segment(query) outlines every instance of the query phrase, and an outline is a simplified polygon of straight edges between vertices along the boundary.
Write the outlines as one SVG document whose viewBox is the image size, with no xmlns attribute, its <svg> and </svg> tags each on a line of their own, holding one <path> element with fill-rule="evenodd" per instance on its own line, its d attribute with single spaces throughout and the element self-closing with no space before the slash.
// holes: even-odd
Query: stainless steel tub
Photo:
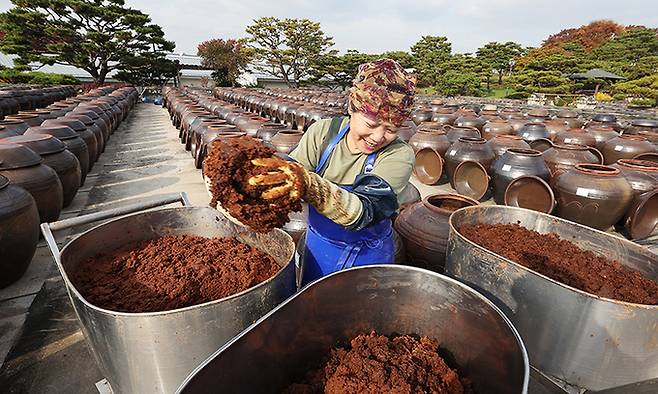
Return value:
<svg viewBox="0 0 658 394">
<path fill-rule="evenodd" d="M 312 283 L 265 316 L 206 360 L 186 381 L 177 392 L 183 394 L 197 394 L 211 392 L 240 393 L 272 393 L 279 392 L 298 379 L 308 370 L 317 366 L 333 346 L 347 342 L 354 336 L 374 330 L 379 334 L 410 333 L 429 336 L 440 341 L 442 350 L 464 376 L 470 379 L 479 393 L 525 393 L 527 389 L 529 369 L 527 356 L 519 335 L 500 310 L 478 293 L 457 281 L 442 275 L 418 268 L 398 265 L 375 265 L 355 268 L 337 272 Z"/>
<path fill-rule="evenodd" d="M 658 256 L 630 241 L 581 225 L 531 210 L 501 206 L 478 206 L 461 209 L 451 215 L 446 267 L 446 273 L 477 289 L 498 305 L 512 321 L 520 333 L 528 349 L 531 364 L 543 372 L 573 385 L 590 390 L 601 390 L 658 377 L 658 306 L 633 304 L 599 297 L 565 285 L 526 268 L 477 245 L 464 237 L 456 230 L 465 224 L 488 223 L 518 223 L 522 226 L 540 233 L 557 233 L 562 238 L 573 242 L 583 249 L 602 254 L 644 274 L 647 278 L 658 279 Z"/>
<path fill-rule="evenodd" d="M 184 195 L 176 195 L 115 210 L 42 225 L 42 230 L 51 248 L 87 342 L 99 366 L 115 393 L 172 393 L 196 366 L 218 348 L 295 292 L 294 245 L 290 236 L 279 229 L 264 235 L 251 232 L 235 225 L 214 209 L 206 207 L 179 207 L 141 212 L 106 222 L 77 236 L 59 252 L 51 231 L 68 227 L 186 199 Z M 210 237 L 223 236 L 234 237 L 271 255 L 283 268 L 272 278 L 243 292 L 218 300 L 194 306 L 169 311 L 149 313 L 123 313 L 100 308 L 86 301 L 69 280 L 69 274 L 75 271 L 80 263 L 99 253 L 113 250 L 128 243 L 162 236 L 184 234 Z"/>
</svg>

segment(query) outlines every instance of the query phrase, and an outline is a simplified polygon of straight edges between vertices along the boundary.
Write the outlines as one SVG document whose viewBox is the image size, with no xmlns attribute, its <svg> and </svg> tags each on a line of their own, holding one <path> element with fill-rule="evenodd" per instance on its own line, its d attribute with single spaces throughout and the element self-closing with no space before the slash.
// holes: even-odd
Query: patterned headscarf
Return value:
<svg viewBox="0 0 658 394">
<path fill-rule="evenodd" d="M 359 66 L 359 70 L 349 94 L 351 112 L 361 112 L 368 117 L 392 123 L 397 126 L 401 125 L 409 116 L 413 102 L 416 78 L 404 70 L 400 64 L 390 59 L 381 59 L 370 63 L 365 63 Z"/>
</svg>

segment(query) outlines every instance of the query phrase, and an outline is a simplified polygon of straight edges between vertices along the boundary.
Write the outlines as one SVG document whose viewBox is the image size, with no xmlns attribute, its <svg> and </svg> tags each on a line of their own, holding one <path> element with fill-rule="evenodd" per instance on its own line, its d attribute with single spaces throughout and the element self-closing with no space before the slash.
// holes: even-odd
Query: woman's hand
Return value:
<svg viewBox="0 0 658 394">
<path fill-rule="evenodd" d="M 286 161 L 276 157 L 269 158 L 261 158 L 250 161 L 256 166 L 268 168 L 268 172 L 263 174 L 255 175 L 248 179 L 248 183 L 253 186 L 265 186 L 270 187 L 260 195 L 264 200 L 272 200 L 287 196 L 292 199 L 298 199 L 302 197 L 303 192 L 306 187 L 306 178 L 305 174 L 306 170 L 298 164 Z"/>
</svg>

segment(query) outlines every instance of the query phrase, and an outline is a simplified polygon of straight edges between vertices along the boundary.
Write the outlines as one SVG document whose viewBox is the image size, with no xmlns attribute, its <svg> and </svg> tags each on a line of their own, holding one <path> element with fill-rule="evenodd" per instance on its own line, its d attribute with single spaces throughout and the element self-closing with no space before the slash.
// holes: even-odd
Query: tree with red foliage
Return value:
<svg viewBox="0 0 658 394">
<path fill-rule="evenodd" d="M 542 47 L 560 47 L 564 44 L 569 43 L 575 43 L 580 45 L 586 52 L 590 52 L 609 39 L 622 33 L 625 29 L 625 27 L 610 20 L 598 20 L 577 28 L 564 29 L 556 34 L 550 36 L 543 42 Z"/>
<path fill-rule="evenodd" d="M 236 86 L 237 79 L 246 68 L 252 57 L 250 49 L 243 46 L 242 40 L 230 39 L 213 39 L 202 42 L 198 46 L 198 54 L 202 59 L 202 66 L 214 69 L 213 78 L 218 86 Z"/>
</svg>

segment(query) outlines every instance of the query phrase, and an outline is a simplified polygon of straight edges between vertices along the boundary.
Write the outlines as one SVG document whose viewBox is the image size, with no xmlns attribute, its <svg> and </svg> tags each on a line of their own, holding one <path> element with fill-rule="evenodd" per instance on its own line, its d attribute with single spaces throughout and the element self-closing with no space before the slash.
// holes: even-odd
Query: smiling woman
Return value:
<svg viewBox="0 0 658 394">
<path fill-rule="evenodd" d="M 353 266 L 393 262 L 393 237 L 390 217 L 398 210 L 397 196 L 408 183 L 413 168 L 414 156 L 412 148 L 397 137 L 398 126 L 409 116 L 415 88 L 415 78 L 409 74 L 394 60 L 383 59 L 361 65 L 350 94 L 349 117 L 320 120 L 310 127 L 290 156 L 309 172 L 320 193 L 307 200 L 310 205 L 302 278 L 303 285 L 334 271 Z"/>
</svg>

